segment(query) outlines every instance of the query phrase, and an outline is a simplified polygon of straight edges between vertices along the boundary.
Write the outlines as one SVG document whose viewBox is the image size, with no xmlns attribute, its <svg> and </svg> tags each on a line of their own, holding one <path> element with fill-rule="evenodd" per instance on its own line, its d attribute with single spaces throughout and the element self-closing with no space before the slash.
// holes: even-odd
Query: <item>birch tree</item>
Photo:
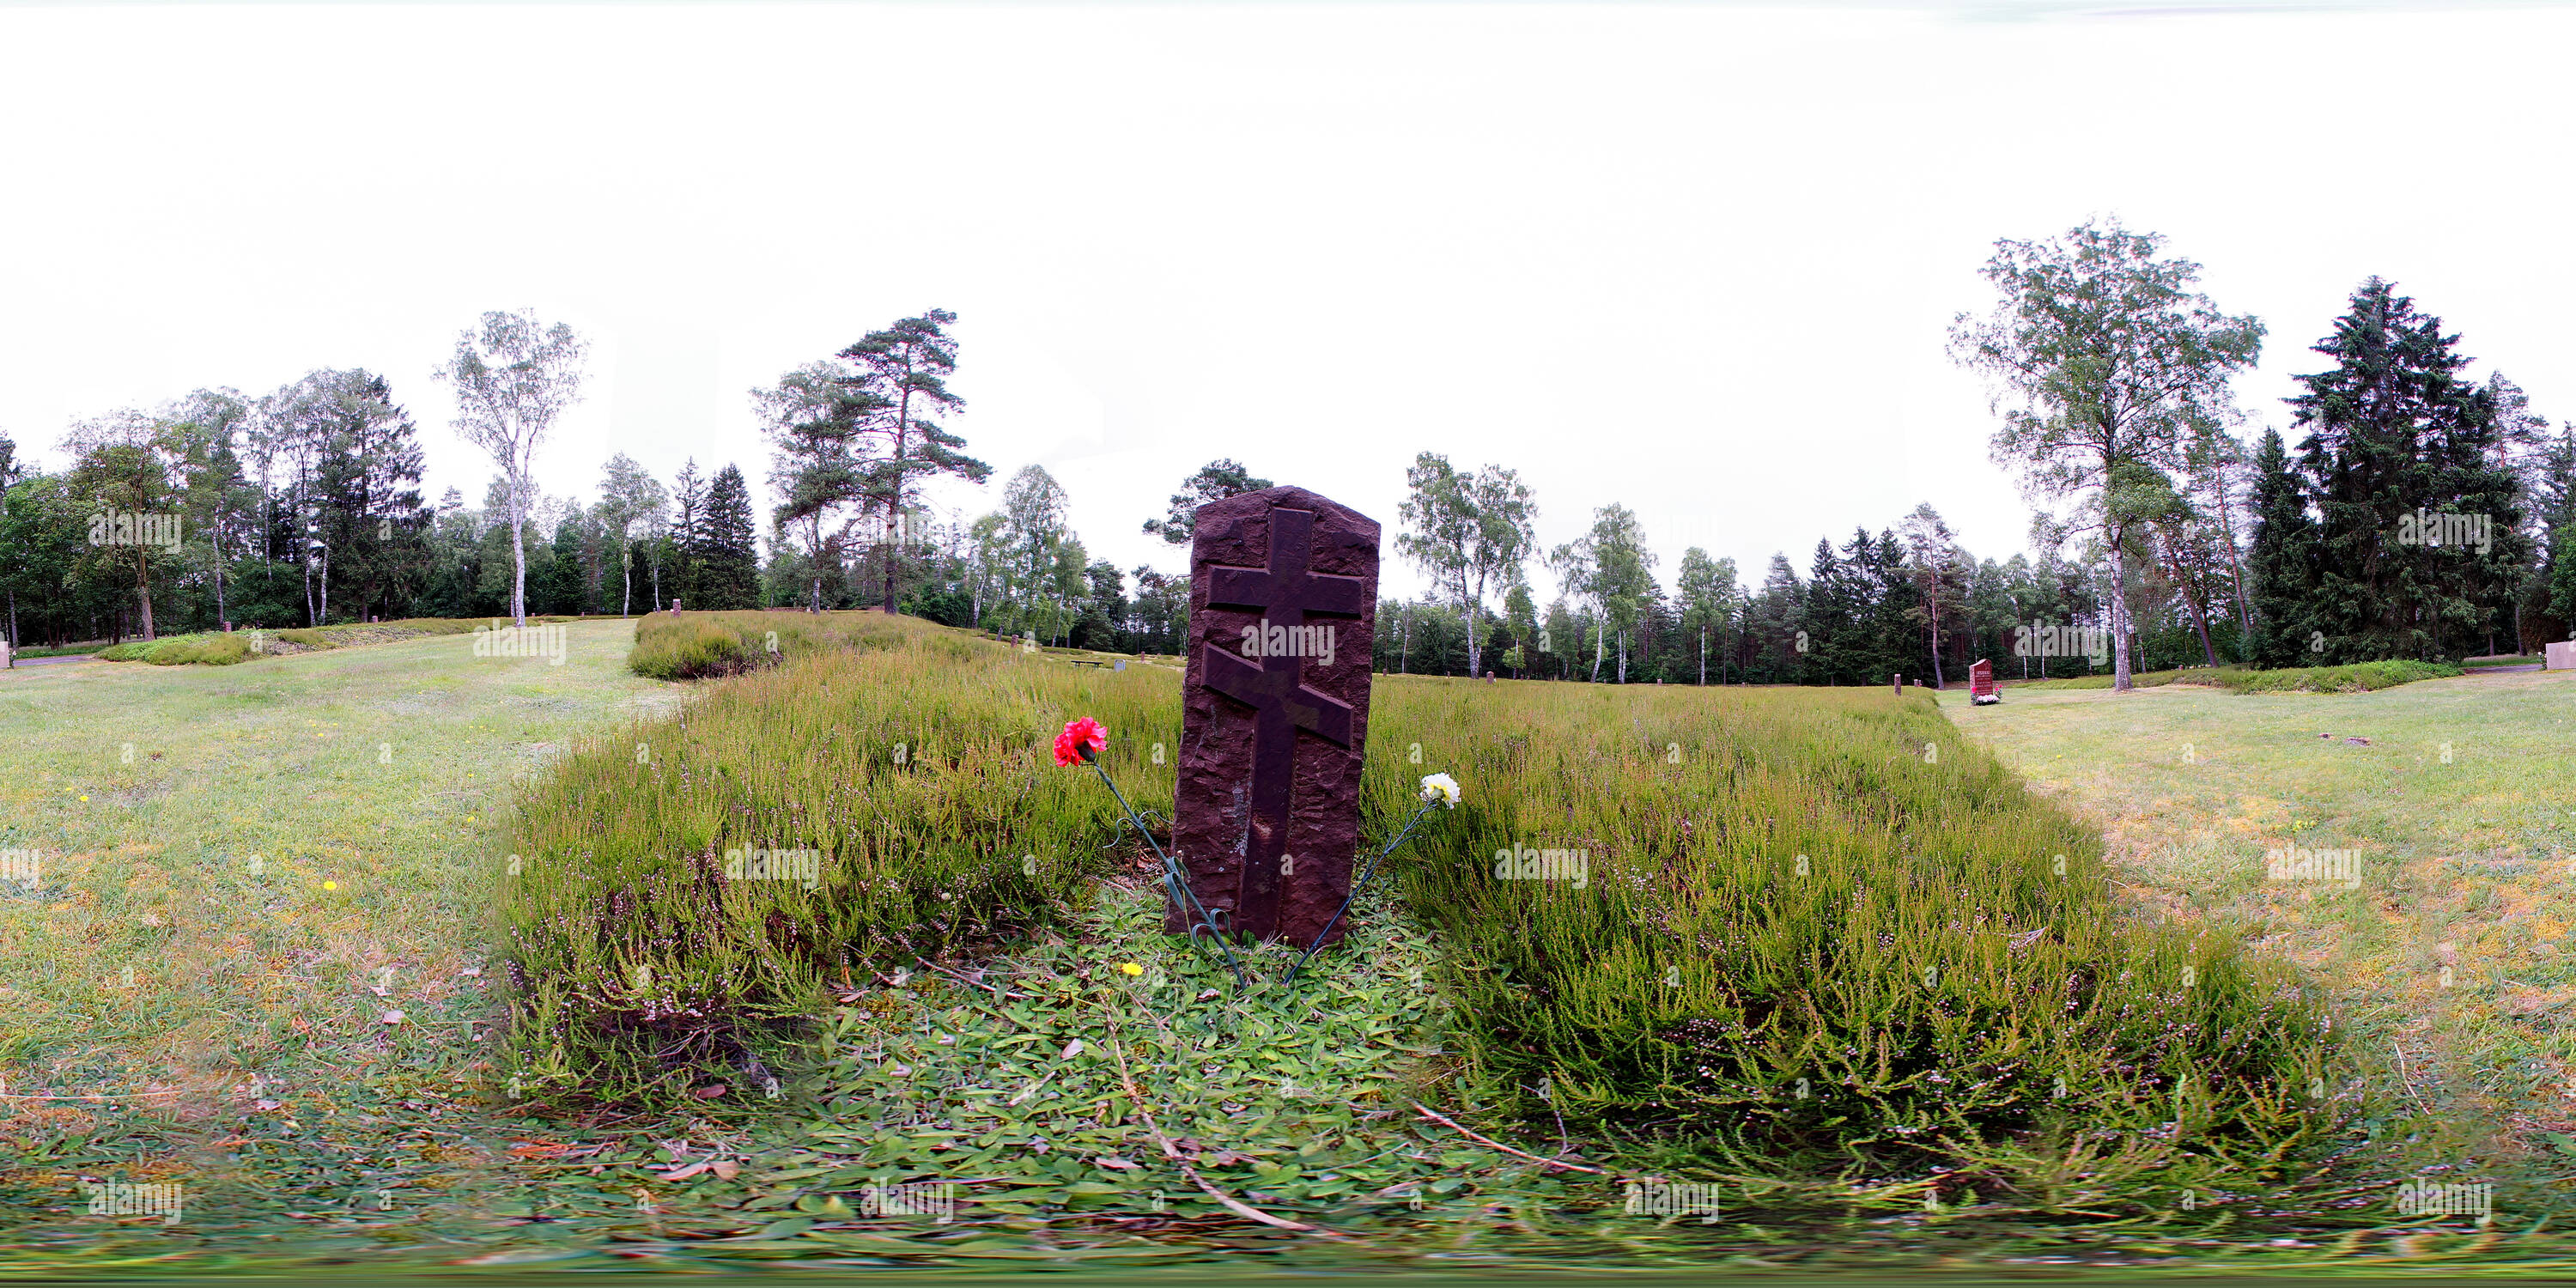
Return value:
<svg viewBox="0 0 2576 1288">
<path fill-rule="evenodd" d="M 1396 548 L 1421 567 L 1439 589 L 1460 607 L 1466 618 L 1469 675 L 1481 675 L 1478 628 L 1488 593 L 1516 583 L 1536 541 L 1532 525 L 1537 512 L 1528 487 L 1510 470 L 1493 465 L 1462 475 L 1440 454 L 1422 452 L 1407 473 L 1410 495 L 1398 511 L 1408 530 L 1396 536 Z"/>
<path fill-rule="evenodd" d="M 526 580 L 525 519 L 536 494 L 532 458 L 564 410 L 578 400 L 587 345 L 566 323 L 545 327 L 531 310 L 485 312 L 479 329 L 460 332 L 453 355 L 432 376 L 454 387 L 458 408 L 454 426 L 459 437 L 489 454 L 502 474 L 511 525 L 513 568 L 511 610 L 515 626 L 526 626 Z"/>
<path fill-rule="evenodd" d="M 668 495 L 662 484 L 639 463 L 620 452 L 606 462 L 600 487 L 601 499 L 594 510 L 603 527 L 616 541 L 621 581 L 621 618 L 631 614 L 631 554 L 633 530 L 638 522 L 655 522 L 668 504 Z"/>
</svg>

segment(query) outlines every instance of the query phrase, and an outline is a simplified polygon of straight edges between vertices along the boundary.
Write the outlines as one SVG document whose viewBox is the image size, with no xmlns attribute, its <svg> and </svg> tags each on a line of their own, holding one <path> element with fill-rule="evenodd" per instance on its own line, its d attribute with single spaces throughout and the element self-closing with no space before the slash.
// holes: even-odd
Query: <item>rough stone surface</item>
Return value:
<svg viewBox="0 0 2576 1288">
<path fill-rule="evenodd" d="M 1357 842 L 1380 540 L 1378 523 L 1308 490 L 1284 485 L 1217 501 L 1196 511 L 1182 737 L 1174 818 L 1175 855 L 1196 893 L 1226 928 L 1304 946 L 1315 938 L 1348 894 Z M 1167 929 L 1184 934 L 1188 923 L 1177 908 L 1167 908 Z M 1328 658 L 1313 628 L 1330 628 Z"/>
</svg>

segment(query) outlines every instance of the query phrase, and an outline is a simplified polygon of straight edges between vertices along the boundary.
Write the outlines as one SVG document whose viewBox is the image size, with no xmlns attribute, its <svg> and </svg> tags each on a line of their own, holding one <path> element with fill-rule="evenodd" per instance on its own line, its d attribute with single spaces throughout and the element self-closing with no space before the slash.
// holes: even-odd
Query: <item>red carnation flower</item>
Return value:
<svg viewBox="0 0 2576 1288">
<path fill-rule="evenodd" d="M 1090 759 L 1106 747 L 1106 732 L 1095 719 L 1082 717 L 1067 724 L 1054 743 L 1054 755 L 1057 766 L 1070 766 Z"/>
</svg>

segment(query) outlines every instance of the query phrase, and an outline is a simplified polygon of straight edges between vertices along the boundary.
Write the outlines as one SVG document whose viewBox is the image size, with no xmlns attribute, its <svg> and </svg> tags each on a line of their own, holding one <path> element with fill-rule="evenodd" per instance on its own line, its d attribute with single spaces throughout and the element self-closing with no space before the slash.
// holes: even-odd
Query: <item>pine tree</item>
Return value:
<svg viewBox="0 0 2576 1288">
<path fill-rule="evenodd" d="M 869 395 L 862 433 L 874 433 L 884 450 L 866 463 L 867 482 L 884 522 L 882 610 L 890 614 L 897 611 L 897 535 L 899 517 L 913 508 L 920 480 L 943 474 L 982 483 L 991 475 L 990 465 L 962 453 L 966 441 L 932 417 L 963 411 L 964 400 L 946 387 L 956 367 L 957 342 L 943 329 L 957 320 L 953 312 L 935 309 L 923 315 L 899 320 L 889 329 L 873 332 L 837 355 L 858 367 L 851 386 Z"/>
<path fill-rule="evenodd" d="M 738 610 L 758 607 L 760 596 L 754 519 L 745 479 L 738 467 L 728 464 L 714 476 L 707 490 L 695 553 L 697 593 L 707 610 Z"/>
</svg>

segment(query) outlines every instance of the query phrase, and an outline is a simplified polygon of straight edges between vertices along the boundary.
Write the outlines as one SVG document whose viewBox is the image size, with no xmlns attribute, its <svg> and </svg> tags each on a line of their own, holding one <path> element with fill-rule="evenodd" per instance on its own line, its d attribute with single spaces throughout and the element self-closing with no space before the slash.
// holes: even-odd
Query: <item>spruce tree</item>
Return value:
<svg viewBox="0 0 2576 1288">
<path fill-rule="evenodd" d="M 1801 627 L 1807 636 L 1806 647 L 1799 659 L 1802 683 L 1829 684 L 1850 679 L 1845 670 L 1856 664 L 1853 658 L 1858 641 L 1854 639 L 1853 611 L 1857 600 L 1852 580 L 1828 539 L 1820 537 L 1813 553 Z"/>
<path fill-rule="evenodd" d="M 665 571 L 665 589 L 656 610 L 667 609 L 671 600 L 680 600 L 684 611 L 691 607 L 705 607 L 698 602 L 698 560 L 702 550 L 707 498 L 706 486 L 691 456 L 675 476 L 673 492 L 675 515 L 672 528 L 667 538 L 670 554 Z"/>
<path fill-rule="evenodd" d="M 2257 634 L 2255 659 L 2266 668 L 2309 664 L 2310 617 L 2309 606 L 2315 583 L 2316 528 L 2308 513 L 2306 490 L 2278 430 L 2267 430 L 2255 450 L 2251 547 L 2245 562 Z"/>
<path fill-rule="evenodd" d="M 2388 282 L 2373 277 L 2354 292 L 2347 312 L 2314 351 L 2336 360 L 2332 369 L 2298 378 L 2308 391 L 2288 400 L 2306 433 L 2299 460 L 2318 513 L 2314 590 L 2308 602 L 2312 630 L 2323 634 L 2323 662 L 2429 657 L 2461 652 L 2488 628 L 2499 586 L 2519 582 L 2520 483 L 2505 465 L 2496 391 L 2458 378 L 2469 362 L 2436 318 L 2422 314 Z M 2449 515 L 2483 518 L 2488 540 L 2484 553 L 2457 540 L 2427 540 L 2417 530 L 2421 518 Z"/>
<path fill-rule="evenodd" d="M 2533 640 L 2560 640 L 2576 631 L 2576 425 L 2564 425 L 2558 438 L 2548 441 L 2538 459 L 2534 491 L 2538 515 L 2547 542 L 2545 555 L 2538 563 L 2534 586 L 2525 601 L 2543 620 L 2526 624 Z"/>
<path fill-rule="evenodd" d="M 695 589 L 708 610 L 734 610 L 758 608 L 760 598 L 754 519 L 745 479 L 738 467 L 729 464 L 716 474 L 708 487 L 704 515 L 700 518 Z"/>
</svg>

